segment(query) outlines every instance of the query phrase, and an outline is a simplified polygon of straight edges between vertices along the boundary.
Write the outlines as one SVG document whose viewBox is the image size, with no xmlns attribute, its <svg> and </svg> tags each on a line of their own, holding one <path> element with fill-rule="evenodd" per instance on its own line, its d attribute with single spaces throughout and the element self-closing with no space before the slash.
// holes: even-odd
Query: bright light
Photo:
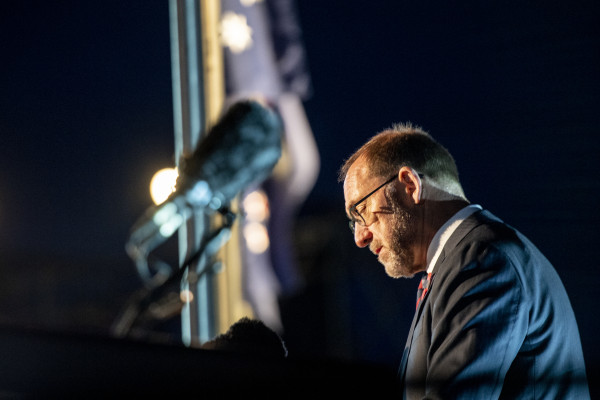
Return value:
<svg viewBox="0 0 600 400">
<path fill-rule="evenodd" d="M 177 168 L 164 168 L 155 173 L 150 184 L 150 192 L 153 202 L 158 205 L 164 202 L 175 189 L 178 173 Z"/>
<path fill-rule="evenodd" d="M 233 53 L 239 53 L 248 48 L 252 43 L 252 29 L 248 26 L 246 16 L 229 11 L 228 11 L 223 14 L 221 22 L 220 32 L 222 44 L 227 48 L 228 46 Z"/>
<path fill-rule="evenodd" d="M 244 6 L 249 7 L 255 4 L 256 3 L 262 2 L 262 0 L 240 0 L 240 3 Z"/>
<path fill-rule="evenodd" d="M 250 193 L 244 198 L 243 203 L 243 207 L 246 214 L 246 220 L 261 222 L 266 220 L 269 216 L 269 206 L 268 199 L 265 193 L 261 190 L 257 190 Z"/>
<path fill-rule="evenodd" d="M 193 293 L 190 290 L 186 289 L 185 289 L 180 292 L 180 300 L 184 303 L 189 303 L 193 301 L 194 297 Z"/>
<path fill-rule="evenodd" d="M 263 224 L 256 222 L 251 222 L 244 226 L 243 230 L 243 234 L 248 248 L 251 252 L 256 254 L 260 254 L 266 251 L 270 244 L 268 233 L 266 228 Z"/>
</svg>

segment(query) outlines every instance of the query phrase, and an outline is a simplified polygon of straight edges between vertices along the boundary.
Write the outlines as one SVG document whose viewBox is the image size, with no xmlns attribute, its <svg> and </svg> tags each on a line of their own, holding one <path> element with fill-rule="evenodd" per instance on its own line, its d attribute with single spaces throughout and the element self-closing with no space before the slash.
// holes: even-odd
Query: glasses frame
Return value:
<svg viewBox="0 0 600 400">
<path fill-rule="evenodd" d="M 357 211 L 356 207 L 367 199 L 383 187 L 390 183 L 399 176 L 395 174 L 387 180 L 379 186 L 365 196 L 359 200 L 349 208 L 349 216 L 353 217 L 349 219 L 349 225 L 350 229 L 353 234 L 355 233 L 355 226 L 356 222 L 358 222 L 354 215 L 358 215 L 366 227 L 367 224 L 363 216 Z"/>
</svg>

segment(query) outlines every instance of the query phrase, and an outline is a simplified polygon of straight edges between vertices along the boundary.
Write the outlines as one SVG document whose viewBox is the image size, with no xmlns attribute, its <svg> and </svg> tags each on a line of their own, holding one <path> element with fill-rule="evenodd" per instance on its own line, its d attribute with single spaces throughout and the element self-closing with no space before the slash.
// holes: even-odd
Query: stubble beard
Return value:
<svg viewBox="0 0 600 400">
<path fill-rule="evenodd" d="M 389 234 L 389 251 L 381 255 L 379 261 L 384 265 L 386 273 L 393 278 L 412 278 L 420 269 L 415 264 L 415 257 L 413 250 L 417 238 L 416 225 L 417 221 L 416 214 L 416 210 L 412 208 L 407 209 L 403 207 L 394 195 L 390 195 L 389 200 L 393 213 L 390 217 Z"/>
</svg>

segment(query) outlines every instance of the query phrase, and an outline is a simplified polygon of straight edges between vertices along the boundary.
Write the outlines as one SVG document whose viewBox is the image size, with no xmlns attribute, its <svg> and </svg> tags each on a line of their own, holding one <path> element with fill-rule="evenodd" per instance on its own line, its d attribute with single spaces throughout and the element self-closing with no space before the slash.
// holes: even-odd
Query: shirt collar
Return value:
<svg viewBox="0 0 600 400">
<path fill-rule="evenodd" d="M 473 204 L 465 207 L 460 210 L 441 226 L 434 236 L 428 248 L 427 256 L 428 266 L 427 273 L 433 273 L 434 267 L 445 244 L 452 234 L 461 223 L 473 213 L 482 209 L 480 205 Z"/>
</svg>

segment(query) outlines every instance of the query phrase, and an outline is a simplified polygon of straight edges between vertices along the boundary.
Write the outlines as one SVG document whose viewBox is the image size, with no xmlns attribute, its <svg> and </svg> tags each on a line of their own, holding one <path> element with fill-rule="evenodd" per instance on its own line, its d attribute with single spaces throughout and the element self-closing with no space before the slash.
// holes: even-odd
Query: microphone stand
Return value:
<svg viewBox="0 0 600 400">
<path fill-rule="evenodd" d="M 201 242 L 197 250 L 186 259 L 178 269 L 161 282 L 157 283 L 150 287 L 146 286 L 141 288 L 131 296 L 123 310 L 113 324 L 111 328 L 112 335 L 118 338 L 125 338 L 130 336 L 134 326 L 155 301 L 161 299 L 167 289 L 176 282 L 182 280 L 185 274 L 191 275 L 189 267 L 203 255 L 210 257 L 214 255 L 229 238 L 236 215 L 227 208 L 224 208 L 218 211 L 224 216 L 224 221 L 222 225 L 216 229 Z M 209 272 L 216 269 L 217 262 L 212 264 L 207 264 L 202 270 L 193 272 L 193 275 L 196 279 Z"/>
</svg>

